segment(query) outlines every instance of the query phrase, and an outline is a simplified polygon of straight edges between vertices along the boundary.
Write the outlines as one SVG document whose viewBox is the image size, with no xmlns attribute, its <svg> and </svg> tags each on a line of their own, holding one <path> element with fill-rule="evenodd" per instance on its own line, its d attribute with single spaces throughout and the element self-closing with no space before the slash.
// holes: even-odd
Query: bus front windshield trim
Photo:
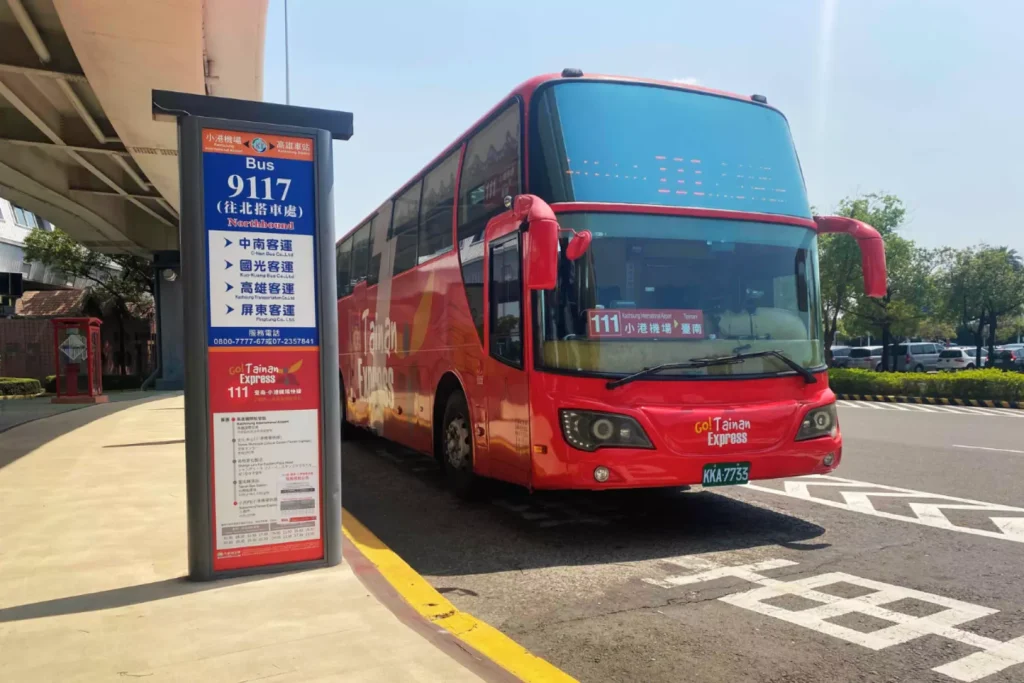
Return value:
<svg viewBox="0 0 1024 683">
<path fill-rule="evenodd" d="M 568 235 L 561 238 L 557 288 L 536 294 L 538 368 L 619 378 L 664 364 L 695 365 L 667 370 L 650 379 L 791 374 L 794 369 L 772 352 L 780 352 L 804 369 L 819 370 L 825 365 L 821 326 L 816 233 L 808 228 L 772 223 L 658 215 L 609 213 L 569 213 L 558 216 L 562 227 L 592 232 L 593 241 L 585 256 L 574 262 L 565 257 Z M 740 363 L 707 364 L 700 360 L 742 354 Z"/>
</svg>

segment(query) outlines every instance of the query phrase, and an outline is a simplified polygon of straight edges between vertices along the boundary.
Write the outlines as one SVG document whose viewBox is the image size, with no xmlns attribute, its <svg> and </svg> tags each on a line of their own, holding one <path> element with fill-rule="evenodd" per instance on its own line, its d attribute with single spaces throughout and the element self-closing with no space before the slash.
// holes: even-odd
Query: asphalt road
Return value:
<svg viewBox="0 0 1024 683">
<path fill-rule="evenodd" d="M 433 462 L 374 439 L 345 444 L 343 505 L 460 608 L 475 614 L 581 681 L 689 681 L 778 683 L 880 681 L 1019 683 L 1024 681 L 1024 411 L 840 403 L 839 412 L 845 440 L 843 464 L 833 477 L 769 482 L 711 490 L 534 494 L 495 484 L 484 501 L 467 504 L 448 493 Z"/>
</svg>

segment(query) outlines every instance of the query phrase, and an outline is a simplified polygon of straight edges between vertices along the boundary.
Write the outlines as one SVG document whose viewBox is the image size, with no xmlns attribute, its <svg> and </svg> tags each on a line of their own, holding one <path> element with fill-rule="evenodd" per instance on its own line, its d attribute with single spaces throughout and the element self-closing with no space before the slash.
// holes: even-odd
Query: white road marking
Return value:
<svg viewBox="0 0 1024 683">
<path fill-rule="evenodd" d="M 1018 450 L 989 447 L 966 445 L 952 445 L 956 448 L 978 450 L 1002 452 L 1020 454 L 1024 454 L 1024 450 Z"/>
<path fill-rule="evenodd" d="M 912 589 L 863 578 L 840 572 L 833 572 L 787 581 L 764 576 L 762 572 L 799 564 L 788 560 L 778 559 L 737 566 L 722 566 L 708 559 L 691 557 L 669 562 L 698 569 L 695 573 L 673 576 L 662 579 L 643 579 L 647 583 L 668 589 L 728 577 L 734 577 L 756 584 L 758 588 L 722 596 L 719 600 L 744 609 L 775 618 L 878 651 L 928 635 L 937 635 L 982 650 L 931 670 L 965 683 L 976 681 L 1024 662 L 1024 636 L 1007 641 L 1000 641 L 957 628 L 961 624 L 997 613 L 998 610 Z M 836 617 L 858 613 L 887 621 L 892 625 L 867 633 L 833 623 Z M 884 607 L 905 599 L 912 599 L 944 608 L 925 617 L 917 617 Z M 851 584 L 871 591 L 858 597 L 845 598 L 817 590 L 838 583 Z M 789 609 L 767 603 L 771 600 L 787 596 L 797 596 L 819 604 L 805 609 Z"/>
<path fill-rule="evenodd" d="M 988 412 L 984 409 L 976 407 L 964 406 L 956 406 L 961 410 L 973 414 L 988 416 L 992 416 L 994 413 Z"/>
<path fill-rule="evenodd" d="M 943 412 L 948 414 L 994 416 L 1017 418 L 1024 418 L 1024 410 L 970 406 L 939 405 L 935 404 L 895 403 L 868 401 L 837 400 L 837 405 L 844 407 L 857 409 L 866 408 L 878 410 L 912 411 L 925 412 Z"/>
<path fill-rule="evenodd" d="M 905 404 L 907 408 L 911 408 L 918 411 L 927 412 L 936 412 L 933 407 L 927 407 L 923 405 L 915 404 Z"/>
<path fill-rule="evenodd" d="M 859 481 L 824 475 L 812 475 L 783 481 L 783 490 L 754 484 L 746 484 L 747 488 L 759 491 L 796 498 L 832 507 L 888 519 L 907 522 L 1002 540 L 1024 543 L 1024 508 L 1010 506 Z M 1016 513 L 1022 517 L 988 517 L 1000 531 L 962 526 L 954 523 L 942 513 L 942 509 L 955 510 L 968 510 L 986 513 Z M 877 510 L 871 498 L 922 499 L 945 501 L 949 502 L 923 504 L 907 501 L 913 515 L 899 514 Z M 811 486 L 839 488 L 844 503 L 813 496 L 810 490 Z"/>
</svg>

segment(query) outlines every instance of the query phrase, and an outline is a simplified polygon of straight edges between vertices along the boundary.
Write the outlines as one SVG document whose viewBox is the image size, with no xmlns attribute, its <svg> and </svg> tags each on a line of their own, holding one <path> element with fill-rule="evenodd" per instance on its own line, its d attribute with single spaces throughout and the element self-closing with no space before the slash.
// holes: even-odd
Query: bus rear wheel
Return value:
<svg viewBox="0 0 1024 683">
<path fill-rule="evenodd" d="M 473 441 L 468 407 L 464 395 L 460 392 L 456 392 L 449 396 L 445 409 L 442 423 L 443 429 L 441 436 L 442 454 L 442 464 L 446 478 L 453 491 L 462 498 L 472 498 L 478 492 L 479 480 L 473 470 Z"/>
</svg>

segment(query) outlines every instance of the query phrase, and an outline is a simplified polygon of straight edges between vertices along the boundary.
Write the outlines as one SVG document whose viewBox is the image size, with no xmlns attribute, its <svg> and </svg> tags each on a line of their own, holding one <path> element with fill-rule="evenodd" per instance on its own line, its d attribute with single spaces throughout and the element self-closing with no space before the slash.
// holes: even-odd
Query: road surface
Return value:
<svg viewBox="0 0 1024 683">
<path fill-rule="evenodd" d="M 496 484 L 486 500 L 468 505 L 448 493 L 433 462 L 374 439 L 345 444 L 344 457 L 344 506 L 451 600 L 583 682 L 683 681 L 790 683 L 890 681 L 1016 683 L 1024 682 L 1024 411 L 840 402 L 839 413 L 845 440 L 843 463 L 834 476 L 693 491 L 531 494 Z"/>
</svg>

